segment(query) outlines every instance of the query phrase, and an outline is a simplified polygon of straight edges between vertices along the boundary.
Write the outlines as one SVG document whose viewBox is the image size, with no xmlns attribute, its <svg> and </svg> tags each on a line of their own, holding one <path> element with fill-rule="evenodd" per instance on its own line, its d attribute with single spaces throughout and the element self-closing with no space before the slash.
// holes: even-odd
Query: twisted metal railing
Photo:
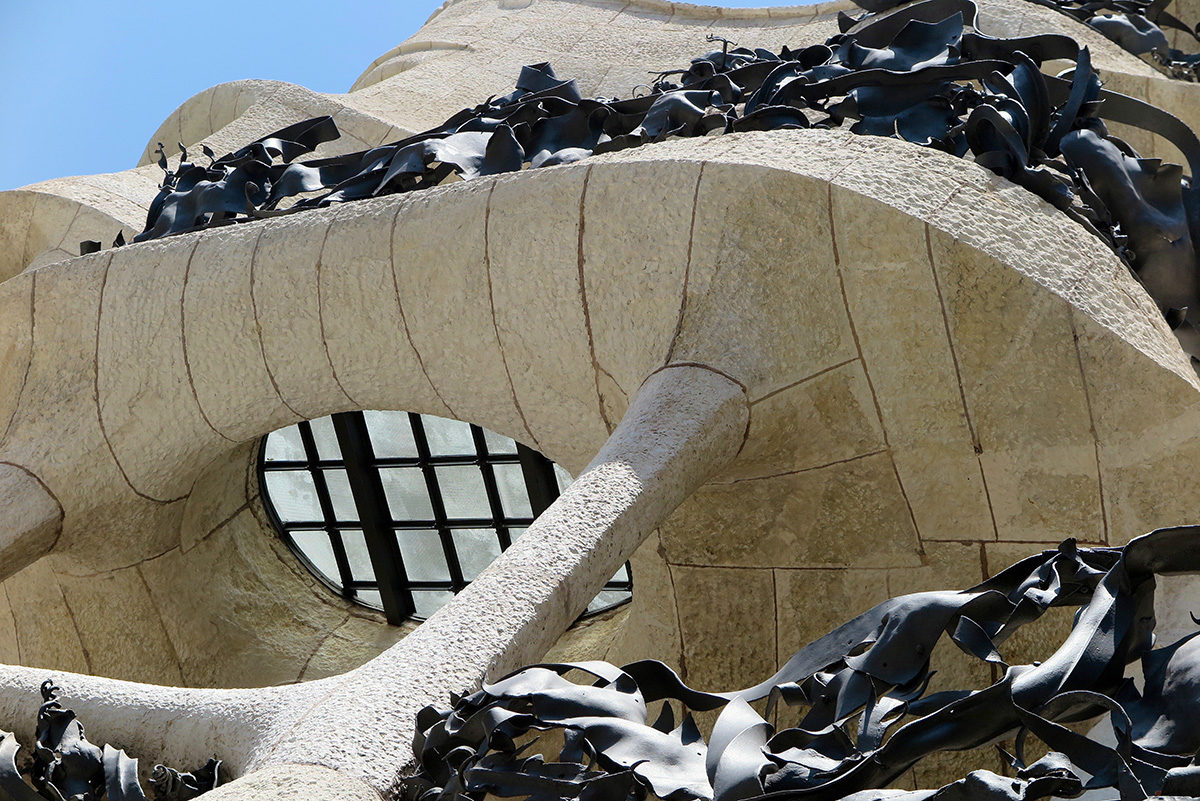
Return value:
<svg viewBox="0 0 1200 801">
<path fill-rule="evenodd" d="M 679 801 L 879 799 L 892 796 L 882 789 L 933 753 L 979 747 L 1015 735 L 1015 754 L 1003 753 L 1016 775 L 1005 777 L 982 769 L 940 790 L 897 794 L 898 801 L 1027 801 L 1054 796 L 1072 798 L 1086 789 L 1110 789 L 1124 801 L 1143 801 L 1151 796 L 1200 797 L 1200 630 L 1164 647 L 1153 647 L 1155 575 L 1200 571 L 1199 526 L 1159 530 L 1119 548 L 1080 548 L 1072 541 L 1025 559 L 971 589 L 908 594 L 880 604 L 798 651 L 775 676 L 751 688 L 722 694 L 692 689 L 664 663 L 646 660 L 620 668 L 601 662 L 528 666 L 453 702 L 448 710 L 424 709 L 414 743 L 421 772 L 407 783 L 408 798 L 420 801 L 483 801 L 486 797 L 604 801 L 637 801 L 649 797 Z M 1078 607 L 1072 631 L 1045 662 L 1011 666 L 1002 654 L 1007 638 L 1054 607 Z M 930 657 L 943 637 L 971 657 L 999 669 L 1001 677 L 990 686 L 926 692 L 935 671 Z M 1069 725 L 1106 715 L 1116 736 L 1114 745 L 1080 732 Z M 720 710 L 710 737 L 703 739 L 692 713 Z M 1031 738 L 1042 742 L 1051 752 L 1038 760 L 1026 759 Z M 1126 674 L 1126 666 L 1140 662 L 1145 682 L 1140 690 Z M 771 721 L 786 710 L 798 724 L 778 729 Z"/>
<path fill-rule="evenodd" d="M 147 801 L 147 796 L 139 780 L 137 759 L 131 758 L 124 751 L 107 744 L 101 747 L 88 741 L 82 724 L 72 710 L 63 707 L 58 700 L 59 689 L 49 679 L 40 686 L 43 702 L 38 711 L 34 747 L 30 758 L 22 760 L 16 736 L 10 732 L 0 732 L 0 801 Z M 191 772 L 182 772 L 161 764 L 154 767 L 150 780 L 155 801 L 188 801 L 219 785 L 220 762 L 214 758 L 201 768 Z M 18 767 L 18 761 L 25 763 L 24 770 Z"/>
<path fill-rule="evenodd" d="M 574 81 L 558 78 L 548 63 L 524 67 L 514 92 L 458 113 L 442 126 L 388 145 L 336 157 L 304 161 L 297 158 L 339 135 L 332 118 L 322 117 L 295 124 L 219 158 L 203 145 L 207 165 L 183 159 L 166 177 L 137 241 L 438 185 L 445 182 L 557 165 L 670 138 L 765 130 L 844 127 L 853 133 L 894 137 L 968 158 L 1039 195 L 1104 241 L 1129 267 L 1157 303 L 1188 354 L 1200 357 L 1200 332 L 1194 319 L 1200 306 L 1196 242 L 1200 240 L 1200 191 L 1179 166 L 1143 157 L 1106 127 L 1114 121 L 1160 134 L 1183 153 L 1190 175 L 1200 174 L 1200 139 L 1178 118 L 1146 102 L 1103 89 L 1088 52 L 1068 36 L 1051 34 L 1013 39 L 992 38 L 972 29 L 977 7 L 969 0 L 925 0 L 885 16 L 841 17 L 843 31 L 824 42 L 778 52 L 729 46 L 695 59 L 687 69 L 658 74 L 646 94 L 625 99 L 583 98 Z M 1042 63 L 1067 58 L 1076 64 L 1068 78 L 1044 75 Z"/>
</svg>

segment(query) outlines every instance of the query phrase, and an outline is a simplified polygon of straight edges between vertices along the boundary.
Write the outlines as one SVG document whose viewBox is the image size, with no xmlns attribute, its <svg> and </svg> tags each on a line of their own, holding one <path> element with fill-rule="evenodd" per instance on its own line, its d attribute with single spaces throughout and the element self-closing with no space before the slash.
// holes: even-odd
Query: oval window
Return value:
<svg viewBox="0 0 1200 801">
<path fill-rule="evenodd" d="M 427 618 L 467 585 L 523 532 L 572 480 L 568 473 L 538 452 L 481 427 L 446 418 L 406 412 L 366 411 L 344 413 L 292 425 L 265 436 L 260 453 L 260 479 L 265 508 L 281 535 L 306 566 L 333 591 L 347 599 L 385 612 L 390 623 Z M 632 587 L 630 568 L 625 564 L 589 605 L 584 615 L 606 611 L 631 599 Z"/>
</svg>

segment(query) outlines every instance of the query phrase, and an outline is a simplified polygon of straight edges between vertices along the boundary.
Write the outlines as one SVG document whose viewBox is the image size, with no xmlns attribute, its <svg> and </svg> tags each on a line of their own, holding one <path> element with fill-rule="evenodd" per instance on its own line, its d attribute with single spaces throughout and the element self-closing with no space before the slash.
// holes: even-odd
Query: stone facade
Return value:
<svg viewBox="0 0 1200 801">
<path fill-rule="evenodd" d="M 415 710 L 481 680 L 550 654 L 621 662 L 659 657 L 697 686 L 746 686 L 772 673 L 799 645 L 893 594 L 976 583 L 1020 557 L 1068 538 L 1118 545 L 1157 526 L 1191 522 L 1200 498 L 1192 467 L 1200 453 L 1200 382 L 1150 299 L 1108 248 L 1037 197 L 969 162 L 893 140 L 811 129 L 673 141 L 560 166 L 74 256 L 75 242 L 138 232 L 160 178 L 153 142 L 208 143 L 218 154 L 311 115 L 332 114 L 344 134 L 317 155 L 361 150 L 433 126 L 462 107 L 508 90 L 521 65 L 549 60 L 588 95 L 625 94 L 652 70 L 684 66 L 712 34 L 767 48 L 826 39 L 847 3 L 743 11 L 648 0 L 449 0 L 412 39 L 374 61 L 346 95 L 322 95 L 291 84 L 251 80 L 216 86 L 185 102 L 150 139 L 142 165 L 121 174 L 58 179 L 0 195 L 0 661 L 0 727 L 21 731 L 35 706 L 37 685 L 52 673 L 93 734 L 146 757 L 191 764 L 218 752 L 241 778 L 214 798 L 377 798 L 405 767 Z M 580 477 L 530 531 L 449 606 L 422 626 L 388 627 L 380 616 L 330 595 L 281 544 L 263 510 L 255 468 L 260 437 L 291 422 L 354 409 L 401 409 L 467 420 L 530 444 Z M 1003 36 L 1062 31 L 1089 45 L 1108 87 L 1150 101 L 1200 128 L 1200 88 L 1170 80 L 1070 18 L 1025 2 L 983 0 L 980 30 Z M 636 588 L 632 605 L 567 630 L 607 577 L 630 558 Z M 1171 146 L 1139 132 L 1128 137 L 1142 154 L 1178 159 Z M 1189 585 L 1176 586 L 1159 614 L 1170 627 L 1179 620 Z"/>
</svg>

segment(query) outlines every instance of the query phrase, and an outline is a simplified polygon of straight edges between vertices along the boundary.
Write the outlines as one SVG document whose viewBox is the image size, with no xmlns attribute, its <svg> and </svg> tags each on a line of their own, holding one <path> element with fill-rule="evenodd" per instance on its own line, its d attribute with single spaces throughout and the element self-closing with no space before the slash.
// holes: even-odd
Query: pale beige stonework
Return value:
<svg viewBox="0 0 1200 801">
<path fill-rule="evenodd" d="M 209 143 L 219 153 L 314 114 L 334 114 L 345 135 L 320 153 L 356 151 L 437 124 L 459 108 L 508 90 L 521 65 L 549 59 L 587 94 L 625 94 L 651 70 L 685 65 L 711 32 L 768 48 L 819 41 L 835 32 L 839 4 L 741 11 L 646 0 L 452 0 L 412 39 L 373 62 L 345 96 L 262 80 L 218 85 L 183 104 L 152 137 L 141 167 L 114 175 L 62 179 L 0 195 L 0 571 L 0 728 L 24 731 L 37 705 L 36 685 L 53 674 L 93 736 L 153 761 L 198 764 L 217 751 L 242 778 L 214 798 L 375 798 L 408 766 L 405 750 L 415 709 L 526 662 L 550 658 L 664 659 L 700 688 L 729 689 L 758 682 L 807 640 L 892 594 L 973 583 L 1064 537 L 1116 545 L 1155 526 L 1189 522 L 1200 501 L 1192 467 L 1200 453 L 1200 382 L 1152 303 L 1106 246 L 1031 194 L 962 159 L 895 141 L 813 129 L 673 141 L 570 164 L 74 256 L 79 240 L 139 230 L 161 172 L 148 160 L 155 142 Z M 516 546 L 427 624 L 389 628 L 378 614 L 335 598 L 302 567 L 271 529 L 256 480 L 257 440 L 294 421 L 362 407 L 401 409 L 466 419 L 538 448 L 579 478 Z M 1195 85 L 1173 83 L 1069 18 L 1027 3 L 982 0 L 981 29 L 1002 36 L 1057 30 L 1086 41 L 1109 84 L 1200 123 Z M 636 596 L 628 607 L 567 630 L 602 582 L 631 558 Z M 926 766 L 905 780 L 925 787 L 988 763 L 955 757 Z M 1160 616 L 1173 631 L 1195 587 L 1174 581 Z M 946 686 L 989 680 L 964 659 L 948 655 Z M 1016 640 L 1006 657 L 1031 659 L 1038 642 Z M 379 731 L 359 725 L 363 710 L 384 720 Z M 1169 153 L 1144 136 L 1145 154 Z"/>
</svg>

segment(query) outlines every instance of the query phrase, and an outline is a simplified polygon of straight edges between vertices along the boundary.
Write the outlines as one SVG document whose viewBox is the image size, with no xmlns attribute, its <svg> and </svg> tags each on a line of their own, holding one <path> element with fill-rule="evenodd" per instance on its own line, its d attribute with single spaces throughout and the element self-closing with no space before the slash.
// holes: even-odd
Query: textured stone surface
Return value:
<svg viewBox="0 0 1200 801">
<path fill-rule="evenodd" d="M 824 201 L 824 186 L 817 180 L 772 170 L 709 164 L 701 179 L 696 217 L 704 222 L 693 234 L 693 262 L 680 331 L 670 358 L 676 361 L 702 361 L 739 377 L 750 389 L 751 401 L 856 356 L 846 308 L 838 303 L 837 275 L 834 269 L 828 210 Z M 785 325 L 778 312 L 789 311 Z"/>
<path fill-rule="evenodd" d="M 189 262 L 182 303 L 183 323 L 182 328 L 190 381 L 207 427 L 230 444 L 259 436 L 265 416 L 270 427 L 280 427 L 296 421 L 298 415 L 281 399 L 263 357 L 253 294 L 253 269 L 255 252 L 266 233 L 263 227 L 243 226 L 206 232 L 199 238 Z"/>
<path fill-rule="evenodd" d="M 0 576 L 5 578 L 34 562 L 53 548 L 61 532 L 63 514 L 61 506 L 37 477 L 17 465 L 0 462 L 0 506 L 6 510 L 6 525 L 0 532 Z"/>
<path fill-rule="evenodd" d="M 326 348 L 320 308 L 319 282 L 320 258 L 331 216 L 330 212 L 320 212 L 320 234 L 314 235 L 312 218 L 286 217 L 274 222 L 259 240 L 250 266 L 253 305 L 262 355 L 271 384 L 284 404 L 297 414 L 309 419 L 321 416 L 329 410 L 353 405 L 336 379 Z"/>
<path fill-rule="evenodd" d="M 161 174 L 156 167 L 47 183 L 0 196 L 0 420 L 0 460 L 32 471 L 64 505 L 57 550 L 9 578 L 0 597 L 0 659 L 55 670 L 94 732 L 150 756 L 190 764 L 219 749 L 236 772 L 265 768 L 221 792 L 233 798 L 375 798 L 358 780 L 295 762 L 321 762 L 385 790 L 403 758 L 345 722 L 351 709 L 378 708 L 394 740 L 407 742 L 412 710 L 493 673 L 539 658 L 554 641 L 560 656 L 663 657 L 706 685 L 722 689 L 760 679 L 798 646 L 890 594 L 965 584 L 1062 536 L 1120 543 L 1152 526 L 1188 520 L 1200 499 L 1189 468 L 1198 456 L 1197 379 L 1149 300 L 1105 247 L 1034 196 L 965 161 L 898 142 L 822 130 L 672 141 L 550 170 L 317 211 L 70 260 L 81 237 L 110 240 L 121 225 L 138 226 Z M 252 480 L 256 438 L 289 421 L 364 406 L 434 412 L 475 422 L 539 447 L 577 473 L 617 425 L 617 438 L 564 502 L 529 531 L 530 542 L 437 617 L 408 636 L 319 587 L 269 530 Z M 275 82 L 224 83 L 184 103 L 155 137 L 209 142 L 220 152 L 311 114 L 333 114 L 347 135 L 319 153 L 366 147 L 438 123 L 460 107 L 508 90 L 521 64 L 549 59 L 588 94 L 627 95 L 649 67 L 685 66 L 713 32 L 749 45 L 796 45 L 834 34 L 839 5 L 734 11 L 647 0 L 456 0 L 409 42 L 378 58 L 348 95 L 330 96 Z M 985 0 L 985 30 L 1013 36 L 1058 29 L 1087 39 L 1110 87 L 1149 98 L 1191 120 L 1197 87 L 1173 84 L 1064 16 L 1032 5 Z M 24 473 L 5 472 L 22 501 L 0 506 L 0 533 L 41 546 L 51 507 Z M 633 553 L 634 603 L 557 639 L 617 563 Z M 27 722 L 44 670 L 0 670 L 0 726 Z M 173 683 L 248 686 L 309 679 L 296 687 L 239 692 L 171 689 L 61 673 L 72 670 Z M 639 387 L 658 391 L 681 370 L 702 372 L 704 387 L 648 414 Z M 679 419 L 722 446 L 666 470 Z M 984 763 L 971 755 L 949 757 L 905 779 L 930 785 Z M 938 681 L 960 686 L 988 679 L 952 651 Z M 1034 656 L 1042 636 L 1006 643 L 1014 659 Z M 704 401 L 720 407 L 712 428 L 694 427 Z M 1134 144 L 1170 156 L 1161 142 L 1144 135 Z M 1171 588 L 1180 609 L 1195 588 Z M 667 362 L 707 365 L 654 373 Z"/>
<path fill-rule="evenodd" d="M 168 685 L 181 685 L 183 676 L 162 620 L 137 566 L 97 576 L 80 577 L 60 576 L 58 582 L 77 628 L 80 641 L 88 656 L 89 672 L 121 679 L 133 679 Z M 135 638 L 128 635 L 133 629 L 139 633 Z"/>
<path fill-rule="evenodd" d="M 691 605 L 681 610 L 679 622 L 683 645 L 682 663 L 686 680 L 697 689 L 720 691 L 752 686 L 774 673 L 776 667 L 775 592 L 772 571 L 763 569 L 679 567 L 671 569 L 677 593 L 683 596 L 704 599 L 703 605 Z M 733 620 L 745 621 L 744 625 L 730 626 Z"/>
<path fill-rule="evenodd" d="M 812 469 L 877 453 L 887 448 L 870 384 L 863 369 L 861 360 L 855 359 L 763 398 L 753 405 L 752 421 L 747 444 L 727 473 L 726 478 L 758 478 Z"/>
<path fill-rule="evenodd" d="M 316 765 L 291 763 L 274 765 L 210 792 L 204 796 L 211 801 L 258 801 L 265 798 L 276 799 L 280 801 L 309 801 L 316 798 L 325 801 L 380 801 L 381 795 L 364 782 L 333 770 Z"/>
<path fill-rule="evenodd" d="M 339 386 L 357 407 L 377 409 L 397 408 L 445 415 L 447 410 L 424 375 L 416 353 L 406 337 L 392 265 L 392 224 L 397 212 L 395 203 L 352 204 L 336 211 L 325 240 L 319 263 L 319 288 L 321 329 L 328 359 Z M 390 332 L 390 336 L 364 347 L 363 330 Z"/>
<path fill-rule="evenodd" d="M 710 564 L 769 567 L 840 566 L 882 567 L 917 563 L 918 539 L 888 454 L 880 453 L 828 466 L 772 477 L 709 485 L 687 501 L 662 529 L 664 547 L 671 562 L 679 564 Z"/>
<path fill-rule="evenodd" d="M 573 472 L 589 462 L 609 433 L 602 416 L 598 389 L 599 370 L 593 351 L 591 325 L 584 308 L 580 258 L 581 229 L 587 222 L 582 198 L 591 171 L 581 166 L 551 171 L 535 184 L 508 176 L 497 180 L 488 202 L 485 256 L 492 316 L 515 398 L 524 411 L 523 418 L 540 448 Z"/>
</svg>

